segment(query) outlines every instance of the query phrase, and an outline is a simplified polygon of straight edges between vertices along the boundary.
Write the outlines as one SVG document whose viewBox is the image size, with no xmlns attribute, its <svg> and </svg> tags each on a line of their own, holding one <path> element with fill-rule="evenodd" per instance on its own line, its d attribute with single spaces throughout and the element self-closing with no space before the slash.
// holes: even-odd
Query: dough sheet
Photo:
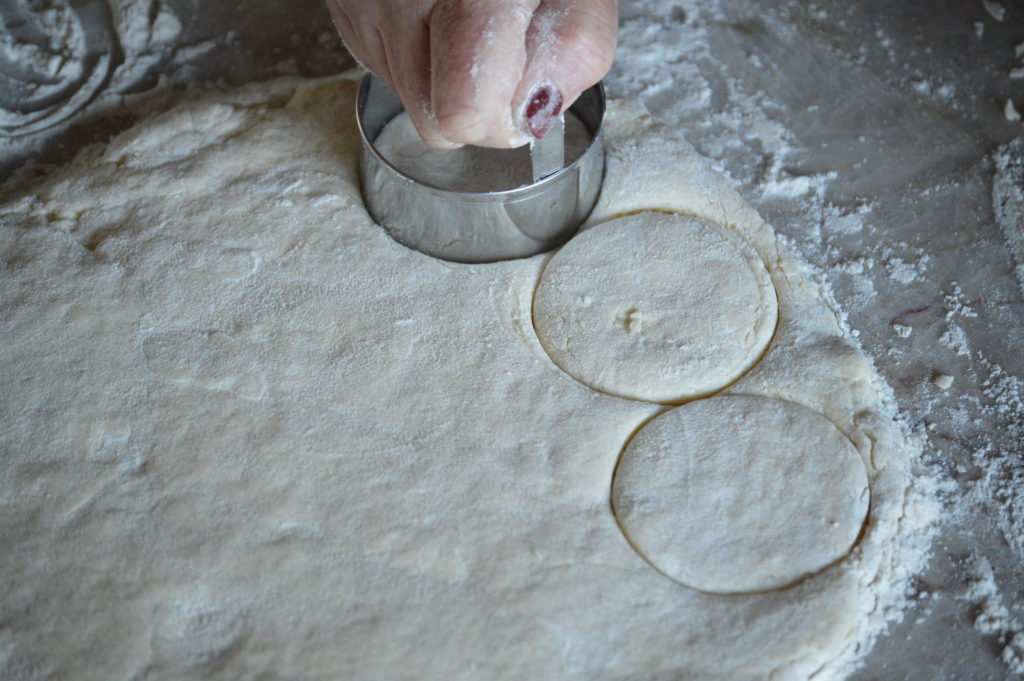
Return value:
<svg viewBox="0 0 1024 681">
<path fill-rule="evenodd" d="M 8 188 L 0 204 L 0 384 L 0 480 L 4 481 L 0 524 L 0 676 L 23 679 L 416 679 L 658 680 L 836 679 L 861 655 L 886 613 L 873 584 L 899 579 L 900 538 L 924 523 L 911 504 L 909 451 L 890 416 L 883 386 L 844 330 L 839 312 L 750 207 L 683 139 L 631 106 L 612 102 L 607 121 L 608 175 L 590 226 L 639 209 L 683 213 L 728 230 L 757 253 L 778 293 L 778 329 L 763 358 L 726 391 L 797 403 L 836 424 L 863 458 L 872 499 L 864 530 L 849 554 L 789 588 L 735 597 L 704 593 L 667 578 L 631 547 L 611 510 L 612 477 L 624 446 L 641 426 L 666 407 L 595 392 L 557 368 L 532 327 L 532 296 L 549 255 L 486 265 L 455 265 L 400 247 L 366 216 L 359 193 L 353 81 L 283 81 L 195 97 L 81 154 L 73 164 L 23 188 Z"/>
</svg>

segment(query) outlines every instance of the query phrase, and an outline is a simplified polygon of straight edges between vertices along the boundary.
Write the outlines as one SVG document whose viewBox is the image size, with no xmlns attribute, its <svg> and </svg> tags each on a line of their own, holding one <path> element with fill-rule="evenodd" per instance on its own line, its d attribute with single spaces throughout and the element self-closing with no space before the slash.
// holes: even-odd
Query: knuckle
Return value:
<svg viewBox="0 0 1024 681">
<path fill-rule="evenodd" d="M 611 68 L 615 52 L 615 41 L 609 41 L 602 36 L 591 33 L 576 33 L 567 37 L 565 44 L 568 60 L 576 64 L 575 70 L 581 77 L 592 82 L 596 82 L 605 76 Z"/>
<path fill-rule="evenodd" d="M 447 141 L 465 144 L 470 144 L 484 139 L 487 129 L 486 120 L 480 112 L 472 109 L 461 109 L 456 111 L 442 113 L 437 116 L 436 123 L 441 136 Z"/>
</svg>

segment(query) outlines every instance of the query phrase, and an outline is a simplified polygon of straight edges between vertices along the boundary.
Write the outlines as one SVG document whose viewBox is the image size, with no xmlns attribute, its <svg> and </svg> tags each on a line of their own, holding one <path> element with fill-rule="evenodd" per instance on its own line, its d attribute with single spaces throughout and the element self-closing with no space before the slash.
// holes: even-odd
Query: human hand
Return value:
<svg viewBox="0 0 1024 681">
<path fill-rule="evenodd" d="M 495 147 L 517 147 L 546 133 L 554 118 L 609 71 L 614 55 L 617 35 L 617 0 L 326 0 L 334 22 L 349 49 L 361 64 L 381 77 L 401 99 L 420 135 L 431 146 L 442 148 L 470 144 Z"/>
</svg>

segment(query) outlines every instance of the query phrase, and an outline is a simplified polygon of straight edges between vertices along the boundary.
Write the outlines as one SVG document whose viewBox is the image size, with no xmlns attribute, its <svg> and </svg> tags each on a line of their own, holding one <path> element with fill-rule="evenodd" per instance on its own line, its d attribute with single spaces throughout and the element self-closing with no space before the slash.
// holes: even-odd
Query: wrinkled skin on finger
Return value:
<svg viewBox="0 0 1024 681">
<path fill-rule="evenodd" d="M 515 147 L 543 135 L 555 117 L 608 72 L 614 56 L 618 21 L 616 0 L 326 0 L 332 18 L 346 45 L 361 64 L 381 77 L 398 94 L 422 138 L 431 146 L 441 148 L 470 144 L 495 147 Z"/>
</svg>

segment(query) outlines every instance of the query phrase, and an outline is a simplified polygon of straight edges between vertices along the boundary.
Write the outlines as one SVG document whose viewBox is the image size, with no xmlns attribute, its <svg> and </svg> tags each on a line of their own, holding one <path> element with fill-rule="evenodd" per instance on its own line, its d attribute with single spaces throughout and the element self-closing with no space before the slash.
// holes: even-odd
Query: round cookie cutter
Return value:
<svg viewBox="0 0 1024 681">
<path fill-rule="evenodd" d="M 603 85 L 599 83 L 584 92 L 569 110 L 581 120 L 591 136 L 590 144 L 577 159 L 539 181 L 510 190 L 486 192 L 465 192 L 448 190 L 415 180 L 394 167 L 373 145 L 386 124 L 405 109 L 398 98 L 377 76 L 370 74 L 362 80 L 357 99 L 357 121 L 361 139 L 361 186 L 363 198 L 371 217 L 397 241 L 409 247 L 435 257 L 463 263 L 481 263 L 525 257 L 549 250 L 566 242 L 588 216 L 597 201 L 604 175 L 605 160 L 601 129 L 606 107 Z"/>
</svg>

